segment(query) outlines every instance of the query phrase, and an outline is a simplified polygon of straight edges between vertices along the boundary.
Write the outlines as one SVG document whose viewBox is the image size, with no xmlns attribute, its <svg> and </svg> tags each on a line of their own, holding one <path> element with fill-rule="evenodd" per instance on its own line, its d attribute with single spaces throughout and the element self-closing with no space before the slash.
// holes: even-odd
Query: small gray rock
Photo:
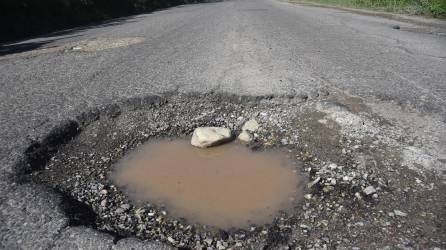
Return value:
<svg viewBox="0 0 446 250">
<path fill-rule="evenodd" d="M 130 205 L 128 204 L 123 204 L 120 206 L 123 210 L 127 211 L 126 210 L 130 209 Z"/>
<path fill-rule="evenodd" d="M 407 216 L 407 213 L 403 212 L 399 210 L 394 210 L 394 214 L 397 216 L 403 217 Z"/>
<path fill-rule="evenodd" d="M 376 193 L 376 189 L 372 186 L 370 186 L 366 187 L 364 190 L 363 188 L 363 193 L 367 195 L 371 195 L 375 193 Z"/>
<path fill-rule="evenodd" d="M 322 179 L 319 177 L 318 177 L 312 182 L 307 184 L 307 187 L 310 188 L 318 183 L 320 183 L 318 182 Z"/>
</svg>

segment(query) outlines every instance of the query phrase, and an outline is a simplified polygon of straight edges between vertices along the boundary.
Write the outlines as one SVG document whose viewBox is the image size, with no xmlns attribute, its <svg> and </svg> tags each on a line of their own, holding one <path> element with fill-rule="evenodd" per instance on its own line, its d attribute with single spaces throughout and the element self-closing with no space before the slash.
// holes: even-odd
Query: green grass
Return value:
<svg viewBox="0 0 446 250">
<path fill-rule="evenodd" d="M 424 15 L 439 18 L 446 18 L 446 0 L 304 0 L 304 2 L 311 2 L 332 5 L 344 7 L 356 8 L 360 8 L 384 11 L 409 14 L 416 15 Z"/>
</svg>

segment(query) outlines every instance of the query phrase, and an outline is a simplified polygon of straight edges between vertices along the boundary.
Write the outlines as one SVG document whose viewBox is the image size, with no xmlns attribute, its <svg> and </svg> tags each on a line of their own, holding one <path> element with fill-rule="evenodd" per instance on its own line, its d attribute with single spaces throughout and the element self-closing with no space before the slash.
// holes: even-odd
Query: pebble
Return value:
<svg viewBox="0 0 446 250">
<path fill-rule="evenodd" d="M 332 186 L 325 186 L 323 189 L 323 191 L 327 193 L 333 191 L 334 189 L 334 187 Z"/>
<path fill-rule="evenodd" d="M 210 246 L 211 246 L 211 245 L 213 241 L 211 238 L 207 238 L 203 241 L 206 242 L 207 245 Z"/>
<path fill-rule="evenodd" d="M 354 178 L 348 176 L 344 176 L 343 179 L 343 181 L 350 181 Z"/>
<path fill-rule="evenodd" d="M 130 205 L 128 204 L 124 204 L 120 206 L 123 210 L 127 210 L 130 209 Z"/>
<path fill-rule="evenodd" d="M 366 187 L 364 190 L 363 188 L 363 193 L 367 195 L 371 195 L 375 193 L 376 193 L 376 189 L 372 186 L 370 186 Z"/>
<path fill-rule="evenodd" d="M 100 204 L 102 208 L 103 207 L 106 207 L 107 203 L 107 200 L 105 199 L 103 200 L 102 200 Z"/>
<path fill-rule="evenodd" d="M 403 212 L 399 210 L 394 210 L 394 214 L 397 216 L 403 217 L 407 216 L 407 213 Z"/>
<path fill-rule="evenodd" d="M 250 132 L 244 131 L 243 131 L 239 134 L 238 139 L 240 141 L 246 143 L 248 143 L 252 141 L 252 138 L 250 134 L 248 133 Z"/>
<path fill-rule="evenodd" d="M 337 165 L 333 163 L 330 163 L 332 164 L 328 164 L 330 165 L 328 166 L 331 170 L 335 170 L 337 167 Z"/>
<path fill-rule="evenodd" d="M 320 177 L 317 177 L 314 181 L 308 184 L 307 187 L 310 188 L 317 184 L 321 179 Z"/>
<path fill-rule="evenodd" d="M 306 194 L 305 193 L 304 198 L 308 200 L 312 199 L 312 194 Z"/>
<path fill-rule="evenodd" d="M 221 241 L 218 241 L 216 245 L 217 249 L 222 250 L 226 249 L 226 248 Z"/>
</svg>

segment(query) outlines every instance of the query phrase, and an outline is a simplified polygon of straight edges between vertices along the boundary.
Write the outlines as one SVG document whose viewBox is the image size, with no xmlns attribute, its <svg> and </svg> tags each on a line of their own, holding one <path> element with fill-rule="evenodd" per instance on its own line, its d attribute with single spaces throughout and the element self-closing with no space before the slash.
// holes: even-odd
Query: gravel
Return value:
<svg viewBox="0 0 446 250">
<path fill-rule="evenodd" d="M 359 247 L 414 246 L 422 248 L 444 246 L 444 240 L 441 227 L 444 193 L 440 191 L 445 185 L 439 176 L 425 172 L 423 176 L 417 171 L 406 169 L 404 175 L 398 174 L 401 168 L 400 154 L 404 145 L 396 145 L 400 129 L 389 124 L 380 122 L 382 118 L 370 113 L 354 113 L 344 116 L 369 121 L 375 125 L 372 130 L 362 123 L 347 123 L 337 115 L 331 117 L 334 108 L 318 111 L 321 106 L 336 107 L 341 95 L 334 90 L 329 94 L 310 101 L 296 97 L 275 97 L 263 96 L 255 97 L 220 94 L 175 94 L 163 96 L 146 96 L 103 106 L 80 114 L 76 121 L 68 122 L 49 133 L 48 137 L 28 150 L 26 164 L 18 166 L 23 180 L 56 189 L 69 199 L 68 205 L 75 201 L 86 207 L 84 213 L 74 215 L 67 212 L 71 224 L 96 228 L 109 233 L 114 240 L 129 237 L 143 241 L 154 240 L 166 245 L 189 248 L 212 247 L 217 249 L 274 248 L 280 247 L 305 248 Z M 228 128 L 240 132 L 245 120 L 239 117 L 253 117 L 260 125 L 248 147 L 254 150 L 276 148 L 287 152 L 307 181 L 302 183 L 305 194 L 304 199 L 294 201 L 294 209 L 289 213 L 279 213 L 270 224 L 225 231 L 204 225 L 192 224 L 183 219 L 171 217 L 163 204 L 134 202 L 108 178 L 116 161 L 145 141 L 160 138 L 190 138 L 195 128 L 207 126 Z M 410 216 L 394 207 L 396 203 L 416 216 Z M 429 241 L 417 239 L 421 232 L 428 235 Z M 372 131 L 368 136 L 358 135 L 357 131 Z M 387 135 L 387 140 L 376 143 L 380 135 Z M 94 240 L 86 240 L 83 244 L 93 244 Z M 438 192 L 437 197 L 428 196 L 432 192 Z M 60 143 L 53 144 L 55 135 Z M 323 116 L 326 123 L 319 123 Z M 435 185 L 423 185 L 431 181 Z M 394 232 L 389 238 L 388 230 Z M 343 108 L 343 113 L 352 111 Z M 49 151 L 56 146 L 57 151 Z M 353 128 L 362 125 L 366 128 Z M 63 135 L 70 137 L 65 141 Z"/>
</svg>

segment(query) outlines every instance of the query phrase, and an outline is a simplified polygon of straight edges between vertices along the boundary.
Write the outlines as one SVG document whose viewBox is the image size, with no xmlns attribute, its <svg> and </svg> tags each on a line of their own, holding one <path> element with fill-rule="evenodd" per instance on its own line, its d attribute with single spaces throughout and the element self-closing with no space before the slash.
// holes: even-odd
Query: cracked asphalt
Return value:
<svg viewBox="0 0 446 250">
<path fill-rule="evenodd" d="M 321 88 L 325 87 L 360 98 L 372 112 L 403 128 L 417 139 L 416 147 L 407 148 L 402 157 L 440 175 L 445 173 L 446 147 L 446 24 L 443 20 L 425 24 L 404 22 L 334 9 L 296 5 L 273 0 L 236 0 L 181 6 L 151 13 L 112 20 L 104 23 L 51 34 L 13 44 L 0 45 L 0 249 L 7 249 L 148 249 L 170 248 L 159 243 L 142 241 L 134 238 L 118 239 L 108 234 L 84 227 L 70 224 L 60 205 L 62 196 L 42 186 L 17 183 L 14 178 L 16 165 L 31 142 L 41 140 L 50 129 L 90 108 L 131 97 L 165 93 L 171 91 L 182 93 L 199 92 L 222 92 L 244 95 L 290 94 L 311 97 Z M 392 29 L 393 25 L 399 25 L 401 29 Z"/>
</svg>

